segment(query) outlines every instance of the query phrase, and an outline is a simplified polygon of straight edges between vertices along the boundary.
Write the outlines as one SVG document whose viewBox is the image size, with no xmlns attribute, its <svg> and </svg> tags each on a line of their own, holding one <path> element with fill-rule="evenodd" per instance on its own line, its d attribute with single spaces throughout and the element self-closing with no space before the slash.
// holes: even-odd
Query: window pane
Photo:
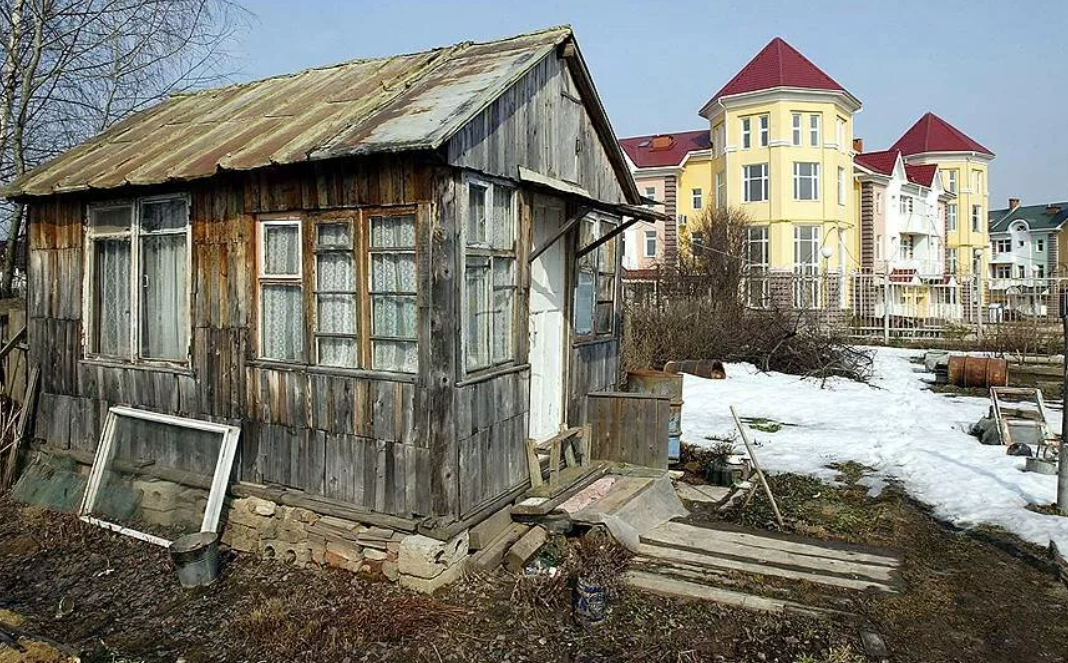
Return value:
<svg viewBox="0 0 1068 663">
<path fill-rule="evenodd" d="M 405 372 L 415 372 L 417 368 L 417 347 L 415 342 L 399 341 L 380 341 L 372 342 L 373 358 L 373 365 L 375 369 Z"/>
<path fill-rule="evenodd" d="M 317 225 L 317 245 L 321 248 L 351 248 L 351 230 L 349 224 L 345 223 L 331 223 Z"/>
<path fill-rule="evenodd" d="M 357 367 L 357 340 L 353 338 L 329 338 L 318 338 L 318 363 L 325 366 L 346 367 Z"/>
<path fill-rule="evenodd" d="M 593 332 L 593 315 L 595 278 L 592 271 L 579 271 L 575 291 L 574 318 L 574 327 L 577 335 L 586 335 Z"/>
<path fill-rule="evenodd" d="M 182 234 L 143 236 L 141 244 L 142 282 L 141 325 L 141 356 L 147 358 L 174 360 L 187 359 L 189 326 L 188 317 L 186 234 Z"/>
<path fill-rule="evenodd" d="M 372 255 L 372 292 L 417 292 L 415 254 L 405 252 L 399 253 L 376 253 Z"/>
<path fill-rule="evenodd" d="M 356 334 L 356 294 L 326 294 L 317 296 L 317 332 L 331 334 Z"/>
<path fill-rule="evenodd" d="M 130 242 L 126 239 L 93 241 L 95 286 L 94 298 L 96 331 L 95 336 L 95 352 L 104 355 L 128 358 L 130 352 Z"/>
<path fill-rule="evenodd" d="M 612 315 L 614 306 L 612 302 L 601 302 L 596 305 L 595 314 L 595 321 L 596 325 L 595 330 L 597 334 L 608 333 L 612 332 Z"/>
<path fill-rule="evenodd" d="M 356 287 L 355 272 L 352 254 L 345 252 L 320 253 L 316 258 L 316 267 L 317 289 L 321 291 L 354 291 Z"/>
<path fill-rule="evenodd" d="M 371 248 L 415 248 L 415 218 L 412 214 L 402 216 L 377 216 L 371 218 Z"/>
<path fill-rule="evenodd" d="M 118 207 L 120 208 L 100 209 L 95 209 L 92 213 L 92 226 L 94 231 L 98 233 L 104 233 L 125 232 L 130 230 L 132 215 L 132 207 Z"/>
<path fill-rule="evenodd" d="M 485 244 L 487 240 L 486 231 L 486 187 L 474 184 L 469 184 L 468 216 L 466 244 Z"/>
<path fill-rule="evenodd" d="M 494 288 L 493 303 L 493 350 L 492 354 L 494 363 L 506 361 L 512 358 L 512 331 L 514 315 L 514 259 L 495 258 L 493 262 L 493 284 Z"/>
<path fill-rule="evenodd" d="M 303 343 L 303 317 L 301 309 L 301 289 L 299 285 L 279 284 L 263 284 L 261 305 L 262 353 L 263 358 L 285 361 L 296 361 L 301 359 Z"/>
<path fill-rule="evenodd" d="M 414 295 L 372 295 L 372 334 L 376 336 L 407 338 L 415 338 L 417 331 L 417 320 L 416 299 Z"/>
<path fill-rule="evenodd" d="M 493 230 L 492 245 L 494 249 L 508 250 L 513 248 L 514 242 L 514 230 L 515 222 L 513 210 L 513 191 L 496 185 L 493 190 Z"/>
<path fill-rule="evenodd" d="M 264 225 L 264 274 L 276 276 L 281 275 L 299 275 L 300 235 L 299 224 L 287 224 L 283 225 Z"/>
<path fill-rule="evenodd" d="M 186 201 L 182 199 L 170 199 L 141 203 L 141 227 L 144 232 L 150 232 L 183 229 L 187 224 L 188 217 Z"/>
<path fill-rule="evenodd" d="M 490 310 L 489 311 L 490 283 L 491 276 L 489 258 L 470 256 L 466 260 L 465 273 L 466 295 L 466 366 L 470 369 L 489 365 Z"/>
</svg>

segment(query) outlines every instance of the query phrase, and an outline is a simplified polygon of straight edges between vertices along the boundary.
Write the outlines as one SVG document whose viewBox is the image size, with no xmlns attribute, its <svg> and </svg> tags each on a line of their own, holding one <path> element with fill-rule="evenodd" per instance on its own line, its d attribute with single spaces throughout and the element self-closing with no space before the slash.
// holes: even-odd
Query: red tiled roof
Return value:
<svg viewBox="0 0 1068 663">
<path fill-rule="evenodd" d="M 975 152 L 994 155 L 991 151 L 945 121 L 929 111 L 923 116 L 891 147 L 900 151 L 906 156 L 929 152 Z"/>
<path fill-rule="evenodd" d="M 884 175 L 891 175 L 899 152 L 896 150 L 886 150 L 857 154 L 854 158 L 855 163 L 865 168 Z"/>
<path fill-rule="evenodd" d="M 905 165 L 906 175 L 909 181 L 929 188 L 933 185 L 934 176 L 938 166 L 932 164 L 928 165 Z"/>
<path fill-rule="evenodd" d="M 780 37 L 776 37 L 768 44 L 720 90 L 711 98 L 710 103 L 721 97 L 778 87 L 788 87 L 839 91 L 846 92 L 843 87 Z"/>
<path fill-rule="evenodd" d="M 679 166 L 688 152 L 711 149 L 709 129 L 626 138 L 620 139 L 620 145 L 637 168 L 649 168 L 673 166 Z"/>
</svg>

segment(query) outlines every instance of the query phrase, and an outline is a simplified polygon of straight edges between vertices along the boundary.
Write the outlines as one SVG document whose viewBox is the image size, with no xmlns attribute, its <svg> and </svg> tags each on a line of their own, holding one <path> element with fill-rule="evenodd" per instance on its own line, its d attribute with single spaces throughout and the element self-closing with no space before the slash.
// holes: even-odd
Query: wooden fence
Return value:
<svg viewBox="0 0 1068 663">
<path fill-rule="evenodd" d="M 622 462 L 646 467 L 667 469 L 668 463 L 668 433 L 671 414 L 670 397 L 661 395 L 615 392 L 598 392 L 588 394 L 587 406 L 591 435 L 590 455 L 592 459 Z"/>
</svg>

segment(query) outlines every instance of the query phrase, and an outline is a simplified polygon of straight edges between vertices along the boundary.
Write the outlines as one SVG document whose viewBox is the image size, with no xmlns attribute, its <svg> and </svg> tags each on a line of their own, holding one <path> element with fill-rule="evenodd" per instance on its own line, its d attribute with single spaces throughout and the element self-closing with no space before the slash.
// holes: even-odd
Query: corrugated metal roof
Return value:
<svg viewBox="0 0 1068 663">
<path fill-rule="evenodd" d="M 565 26 L 487 43 L 468 42 L 424 52 L 377 59 L 355 61 L 252 82 L 176 96 L 131 117 L 10 184 L 3 192 L 10 197 L 43 195 L 89 189 L 104 189 L 207 177 L 221 170 L 246 170 L 266 166 L 360 154 L 438 148 L 461 127 L 573 33 Z"/>
</svg>

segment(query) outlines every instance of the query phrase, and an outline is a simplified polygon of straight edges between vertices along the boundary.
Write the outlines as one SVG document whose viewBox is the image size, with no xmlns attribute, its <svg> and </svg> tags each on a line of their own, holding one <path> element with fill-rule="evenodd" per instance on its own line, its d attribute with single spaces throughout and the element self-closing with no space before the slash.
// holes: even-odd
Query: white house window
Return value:
<svg viewBox="0 0 1068 663">
<path fill-rule="evenodd" d="M 838 167 L 838 205 L 846 205 L 846 182 L 845 169 L 842 167 Z"/>
<path fill-rule="evenodd" d="M 694 210 L 700 210 L 703 206 L 703 193 L 701 188 L 694 188 L 691 193 L 692 201 L 692 206 Z"/>
<path fill-rule="evenodd" d="M 947 270 L 949 274 L 956 274 L 958 270 L 958 248 L 950 248 L 947 252 Z"/>
<path fill-rule="evenodd" d="M 370 285 L 369 291 L 371 326 L 370 331 L 371 353 L 371 367 L 377 370 L 413 372 L 417 369 L 417 289 L 415 235 L 415 216 L 411 214 L 370 216 Z"/>
<path fill-rule="evenodd" d="M 300 219 L 279 219 L 260 222 L 260 357 L 267 359 L 291 362 L 301 361 L 303 357 L 303 296 L 301 266 L 301 245 L 302 225 Z"/>
<path fill-rule="evenodd" d="M 792 144 L 799 147 L 802 143 L 802 113 L 792 113 Z"/>
<path fill-rule="evenodd" d="M 819 263 L 821 244 L 821 227 L 812 225 L 799 225 L 794 227 L 794 307 L 799 308 L 818 308 L 820 296 Z"/>
<path fill-rule="evenodd" d="M 770 116 L 765 114 L 759 116 L 760 140 L 760 147 L 766 147 L 769 145 L 769 132 Z"/>
<path fill-rule="evenodd" d="M 946 190 L 952 193 L 957 193 L 957 170 L 947 170 L 946 173 Z"/>
<path fill-rule="evenodd" d="M 846 148 L 846 121 L 841 117 L 836 117 L 836 140 L 838 147 L 838 149 L 844 151 Z"/>
<path fill-rule="evenodd" d="M 1007 239 L 998 239 L 993 242 L 993 249 L 995 254 L 1003 253 L 1007 253 L 1011 252 L 1011 240 Z"/>
<path fill-rule="evenodd" d="M 516 267 L 514 190 L 500 185 L 471 182 L 468 186 L 468 203 L 465 239 L 465 306 L 464 310 L 465 350 L 465 366 L 467 370 L 476 370 L 511 361 L 514 357 L 513 331 L 515 312 Z"/>
<path fill-rule="evenodd" d="M 1036 269 L 1036 278 L 1042 279 L 1045 278 L 1045 265 L 1041 264 L 1035 265 Z"/>
<path fill-rule="evenodd" d="M 743 149 L 749 149 L 751 146 L 752 137 L 751 132 L 751 117 L 745 117 L 741 119 L 742 145 Z"/>
<path fill-rule="evenodd" d="M 910 234 L 903 234 L 901 238 L 901 257 L 906 260 L 913 260 L 915 253 L 915 237 Z"/>
<path fill-rule="evenodd" d="M 1018 265 L 1017 267 L 1018 277 L 1021 278 L 1025 278 L 1026 276 L 1026 267 L 1023 265 Z"/>
<path fill-rule="evenodd" d="M 875 211 L 877 214 L 882 212 L 882 201 L 883 197 L 881 192 L 876 192 L 875 197 Z"/>
<path fill-rule="evenodd" d="M 972 205 L 972 232 L 981 232 L 981 225 L 982 209 L 980 205 Z"/>
<path fill-rule="evenodd" d="M 184 362 L 188 360 L 189 321 L 189 219 L 187 198 L 172 197 L 148 198 L 133 202 L 90 208 L 87 234 L 91 296 L 88 301 L 89 352 L 94 355 L 130 361 L 145 360 Z"/>
<path fill-rule="evenodd" d="M 794 198 L 797 200 L 819 200 L 819 163 L 794 162 L 793 166 L 794 174 Z"/>
<path fill-rule="evenodd" d="M 655 187 L 645 187 L 645 197 L 650 200 L 655 200 L 655 196 L 656 192 Z M 645 207 L 651 208 L 655 207 L 655 203 L 647 203 Z"/>
<path fill-rule="evenodd" d="M 1035 248 L 1036 252 L 1044 252 L 1045 248 L 1045 240 L 1041 238 L 1035 240 Z"/>
<path fill-rule="evenodd" d="M 615 323 L 616 238 L 612 238 L 580 256 L 576 263 L 576 276 L 574 293 L 573 326 L 576 335 L 583 336 L 613 334 Z M 580 249 L 591 246 L 614 229 L 617 224 L 607 219 L 588 216 L 580 224 L 579 243 Z M 645 231 L 646 252 L 648 252 L 649 231 Z M 654 240 L 655 253 L 655 231 L 652 231 Z"/>
<path fill-rule="evenodd" d="M 747 226 L 745 253 L 746 285 L 745 289 L 747 305 L 756 308 L 766 308 L 770 302 L 770 284 L 768 278 L 769 255 L 770 257 L 768 226 Z"/>
<path fill-rule="evenodd" d="M 948 203 L 946 207 L 946 214 L 947 230 L 953 232 L 958 230 L 958 218 L 957 203 Z"/>
<path fill-rule="evenodd" d="M 1012 265 L 996 265 L 995 268 L 995 277 L 1004 279 L 1011 278 L 1012 273 L 1011 270 Z"/>
<path fill-rule="evenodd" d="M 817 148 L 820 144 L 820 140 L 821 116 L 818 114 L 811 114 L 809 119 L 810 125 L 809 123 L 810 145 Z"/>
<path fill-rule="evenodd" d="M 912 213 L 913 209 L 914 202 L 912 197 L 908 196 L 902 195 L 899 202 L 899 210 L 901 214 L 906 215 Z"/>
<path fill-rule="evenodd" d="M 647 230 L 644 234 L 644 257 L 648 258 L 652 258 L 656 256 L 657 240 L 657 234 L 655 230 Z"/>
<path fill-rule="evenodd" d="M 725 207 L 727 202 L 726 199 L 726 190 L 725 175 L 724 171 L 718 171 L 715 175 L 716 197 L 716 207 Z"/>
<path fill-rule="evenodd" d="M 686 228 L 688 220 L 686 214 L 678 214 L 676 218 L 676 222 L 677 228 Z"/>
<path fill-rule="evenodd" d="M 768 200 L 768 188 L 769 184 L 768 169 L 768 163 L 746 165 L 743 167 L 743 198 L 744 202 L 762 202 Z"/>
</svg>

